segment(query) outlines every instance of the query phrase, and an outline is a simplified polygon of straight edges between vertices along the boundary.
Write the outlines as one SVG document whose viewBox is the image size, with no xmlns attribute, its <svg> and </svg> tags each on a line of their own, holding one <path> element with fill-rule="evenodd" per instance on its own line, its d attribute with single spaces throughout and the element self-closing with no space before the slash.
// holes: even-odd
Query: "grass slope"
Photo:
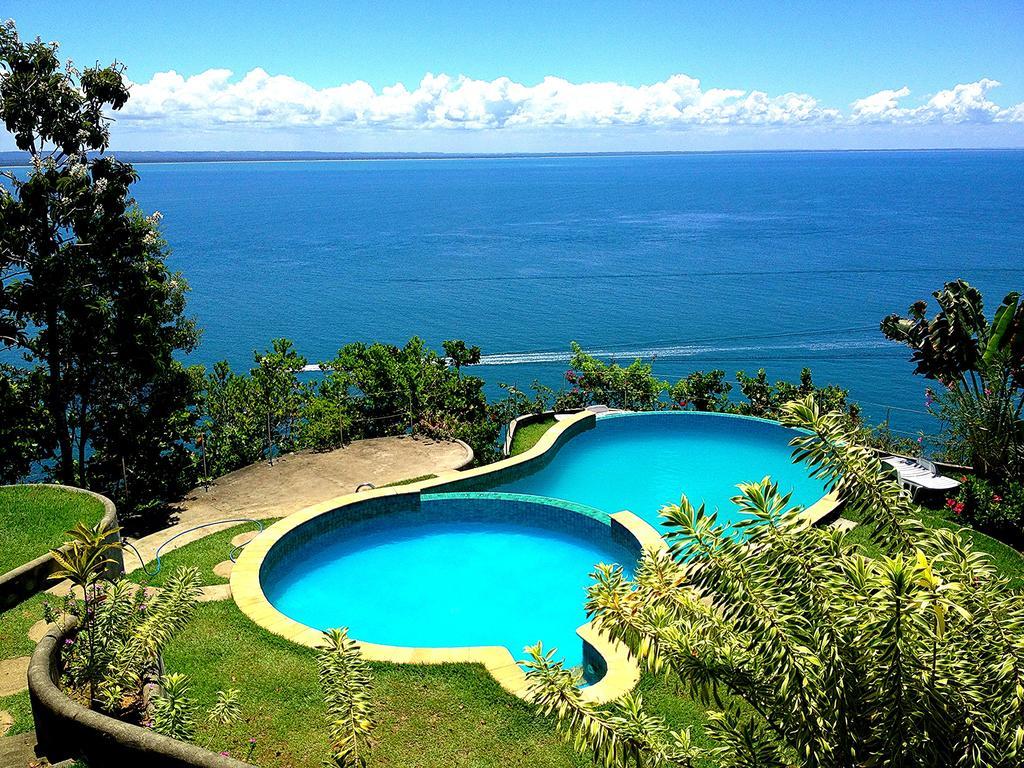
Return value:
<svg viewBox="0 0 1024 768">
<path fill-rule="evenodd" d="M 151 586 L 163 586 L 168 576 L 177 568 L 183 566 L 193 566 L 198 568 L 204 585 L 225 584 L 228 580 L 214 573 L 213 568 L 219 563 L 228 559 L 232 550 L 231 539 L 241 533 L 258 530 L 255 523 L 245 523 L 217 532 L 177 549 L 161 554 L 160 570 L 151 577 L 140 568 L 126 575 L 128 579 L 139 584 Z M 128 548 L 125 552 L 126 565 L 137 563 L 137 556 Z M 278 519 L 261 520 L 264 529 Z M 156 562 L 145 565 L 147 569 L 153 574 Z"/>
<path fill-rule="evenodd" d="M 102 519 L 104 505 L 90 496 L 60 489 L 26 485 L 0 488 L 0 539 L 4 543 L 0 548 L 0 573 L 4 573 L 45 554 L 65 541 L 65 532 L 80 521 L 93 525 Z"/>
<path fill-rule="evenodd" d="M 942 527 L 960 531 L 972 542 L 976 550 L 987 553 L 992 559 L 997 570 L 1009 579 L 1013 588 L 1019 590 L 1024 588 L 1024 556 L 1015 549 L 985 534 L 968 527 L 961 526 L 946 509 L 936 510 L 920 507 L 919 513 L 922 523 L 929 528 Z M 872 557 L 880 557 L 881 551 L 871 539 L 868 525 L 859 525 L 848 533 L 849 540 L 858 544 L 866 554 Z M 845 511 L 842 516 L 862 522 Z"/>
<path fill-rule="evenodd" d="M 536 444 L 546 431 L 556 424 L 556 419 L 552 416 L 540 421 L 517 427 L 514 433 L 511 448 L 511 455 L 515 456 L 528 450 Z"/>
</svg>

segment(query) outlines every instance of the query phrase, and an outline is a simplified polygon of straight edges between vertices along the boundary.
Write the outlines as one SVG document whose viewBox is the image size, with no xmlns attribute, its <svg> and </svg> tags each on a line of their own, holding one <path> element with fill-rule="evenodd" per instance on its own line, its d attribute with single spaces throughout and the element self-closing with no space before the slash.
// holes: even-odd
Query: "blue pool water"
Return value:
<svg viewBox="0 0 1024 768">
<path fill-rule="evenodd" d="M 389 513 L 344 525 L 289 550 L 260 575 L 265 594 L 276 608 L 296 621 L 320 629 L 347 626 L 353 637 L 369 642 L 402 646 L 441 647 L 505 645 L 517 660 L 524 657 L 523 648 L 542 640 L 547 648 L 556 647 L 569 665 L 581 665 L 584 645 L 574 631 L 585 622 L 584 603 L 588 576 L 597 562 L 617 562 L 630 570 L 636 554 L 612 540 L 608 523 L 541 504 L 437 495 L 423 497 L 421 511 Z"/>
<path fill-rule="evenodd" d="M 497 490 L 568 499 L 612 513 L 626 508 L 657 527 L 661 522 L 657 512 L 667 503 L 677 503 L 684 492 L 695 507 L 703 500 L 711 510 L 718 508 L 722 522 L 738 519 L 730 499 L 737 494 L 737 483 L 761 480 L 767 474 L 786 492 L 793 491 L 793 503 L 808 507 L 826 493 L 822 483 L 809 477 L 804 466 L 792 464 L 789 443 L 796 433 L 777 424 L 761 420 L 690 412 L 662 412 L 599 417 L 595 428 L 570 438 L 545 467 L 516 481 L 499 485 Z"/>
</svg>

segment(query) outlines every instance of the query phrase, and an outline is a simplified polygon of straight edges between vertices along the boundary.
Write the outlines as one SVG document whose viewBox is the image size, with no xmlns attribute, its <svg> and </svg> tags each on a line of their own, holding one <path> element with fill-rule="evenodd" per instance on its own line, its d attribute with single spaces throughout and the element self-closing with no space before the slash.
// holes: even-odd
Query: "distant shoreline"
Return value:
<svg viewBox="0 0 1024 768">
<path fill-rule="evenodd" d="M 866 149 L 761 149 L 739 150 L 690 150 L 652 151 L 477 153 L 403 152 L 235 151 L 181 151 L 109 150 L 105 153 L 134 164 L 239 163 L 337 162 L 363 162 L 429 160 L 505 160 L 528 159 L 566 159 L 711 155 L 821 154 L 856 153 L 928 153 L 1023 152 L 1024 147 L 967 148 Z M 0 151 L 0 167 L 26 167 L 24 151 Z"/>
</svg>

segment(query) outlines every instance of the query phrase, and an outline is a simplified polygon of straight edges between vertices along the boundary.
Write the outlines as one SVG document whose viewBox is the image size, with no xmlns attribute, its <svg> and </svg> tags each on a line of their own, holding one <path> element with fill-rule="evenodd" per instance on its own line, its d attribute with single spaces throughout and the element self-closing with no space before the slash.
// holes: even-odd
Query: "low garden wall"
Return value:
<svg viewBox="0 0 1024 768">
<path fill-rule="evenodd" d="M 49 580 L 49 576 L 59 568 L 51 553 L 46 553 L 25 564 L 0 575 L 0 611 L 5 610 L 42 591 L 53 585 Z M 117 528 L 118 520 L 115 505 L 106 497 L 91 491 L 69 486 L 51 484 L 46 486 L 89 495 L 100 501 L 105 506 L 101 526 L 109 528 Z M 116 562 L 110 566 L 108 576 L 114 576 L 123 573 L 123 561 L 120 549 L 110 555 Z M 115 531 L 109 538 L 120 542 L 120 534 Z"/>
<path fill-rule="evenodd" d="M 53 763 L 68 759 L 81 759 L 93 766 L 144 766 L 148 768 L 253 768 L 248 764 L 157 733 L 149 729 L 123 722 L 87 708 L 69 698 L 60 688 L 61 654 L 65 638 L 76 628 L 75 620 L 70 618 L 65 629 L 55 626 L 43 637 L 32 656 L 28 672 L 29 691 L 37 742 L 37 753 Z"/>
</svg>

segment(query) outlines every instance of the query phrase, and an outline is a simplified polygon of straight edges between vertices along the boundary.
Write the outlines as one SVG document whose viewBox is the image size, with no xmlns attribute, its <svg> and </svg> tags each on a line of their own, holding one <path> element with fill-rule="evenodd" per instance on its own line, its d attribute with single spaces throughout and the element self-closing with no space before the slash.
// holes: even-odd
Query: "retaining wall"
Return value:
<svg viewBox="0 0 1024 768">
<path fill-rule="evenodd" d="M 59 568 L 51 553 L 46 553 L 6 573 L 0 575 L 0 611 L 5 610 L 54 585 L 49 576 Z M 110 528 L 117 528 L 118 522 L 115 505 L 106 497 L 91 491 L 70 486 L 50 484 L 41 484 L 45 487 L 58 488 L 91 496 L 103 503 L 104 509 L 101 525 Z M 119 549 L 111 555 L 116 562 L 108 568 L 108 576 L 113 577 L 124 572 L 121 550 Z M 120 533 L 115 531 L 110 535 L 109 540 L 120 541 Z"/>
</svg>

